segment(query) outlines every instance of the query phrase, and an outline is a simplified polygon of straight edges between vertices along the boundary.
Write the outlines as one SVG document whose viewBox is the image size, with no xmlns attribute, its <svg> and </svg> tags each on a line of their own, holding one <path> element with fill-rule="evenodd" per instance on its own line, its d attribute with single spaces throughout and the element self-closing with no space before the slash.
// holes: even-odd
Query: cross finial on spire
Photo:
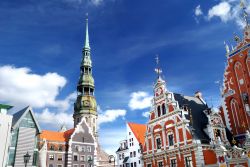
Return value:
<svg viewBox="0 0 250 167">
<path fill-rule="evenodd" d="M 155 59 L 156 59 L 157 68 L 156 66 L 155 72 L 157 73 L 159 79 L 161 72 L 162 74 L 162 71 L 159 66 L 159 56 L 157 54 Z"/>
</svg>

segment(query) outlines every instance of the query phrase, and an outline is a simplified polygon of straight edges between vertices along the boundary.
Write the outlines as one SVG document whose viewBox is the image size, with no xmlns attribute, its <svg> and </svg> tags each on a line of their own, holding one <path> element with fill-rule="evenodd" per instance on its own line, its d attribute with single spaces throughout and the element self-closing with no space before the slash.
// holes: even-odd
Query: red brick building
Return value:
<svg viewBox="0 0 250 167">
<path fill-rule="evenodd" d="M 224 152 L 230 145 L 227 138 L 226 128 L 224 125 L 222 118 L 218 112 L 209 108 L 204 101 L 200 92 L 198 92 L 193 96 L 187 96 L 171 92 L 167 88 L 164 80 L 160 76 L 160 68 L 157 69 L 158 76 L 154 88 L 154 97 L 153 97 L 149 120 L 145 136 L 145 142 L 143 148 L 143 159 L 145 167 L 164 167 L 168 166 L 177 167 L 210 166 L 226 165 L 225 161 Z"/>
<path fill-rule="evenodd" d="M 227 64 L 224 75 L 224 80 L 223 84 L 222 97 L 223 101 L 222 102 L 223 112 L 225 119 L 225 123 L 228 128 L 235 137 L 241 140 L 243 134 L 243 139 L 246 132 L 250 127 L 250 109 L 249 105 L 250 101 L 249 97 L 250 91 L 250 49 L 249 51 L 250 45 L 250 27 L 246 26 L 244 30 L 244 36 L 242 40 L 236 37 L 237 42 L 237 46 L 232 50 L 227 49 Z"/>
</svg>

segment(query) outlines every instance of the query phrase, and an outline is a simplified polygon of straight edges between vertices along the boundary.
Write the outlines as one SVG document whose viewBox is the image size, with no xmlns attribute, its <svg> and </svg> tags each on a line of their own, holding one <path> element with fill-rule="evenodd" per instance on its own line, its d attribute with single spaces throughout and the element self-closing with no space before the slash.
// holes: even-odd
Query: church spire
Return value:
<svg viewBox="0 0 250 167">
<path fill-rule="evenodd" d="M 88 26 L 88 13 L 86 13 L 86 26 L 85 39 L 84 49 L 90 49 L 89 40 Z"/>
<path fill-rule="evenodd" d="M 89 125 L 93 132 L 94 136 L 98 137 L 97 136 L 97 124 L 96 126 L 97 118 L 97 107 L 96 100 L 94 94 L 95 87 L 93 75 L 92 77 L 92 64 L 90 48 L 89 44 L 88 23 L 88 17 L 86 20 L 86 33 L 84 46 L 82 50 L 82 59 L 80 67 L 80 75 L 77 86 L 77 98 L 74 105 L 74 112 L 73 116 L 74 120 L 74 126 L 76 127 L 77 124 L 83 119 L 85 119 L 88 125 Z"/>
</svg>

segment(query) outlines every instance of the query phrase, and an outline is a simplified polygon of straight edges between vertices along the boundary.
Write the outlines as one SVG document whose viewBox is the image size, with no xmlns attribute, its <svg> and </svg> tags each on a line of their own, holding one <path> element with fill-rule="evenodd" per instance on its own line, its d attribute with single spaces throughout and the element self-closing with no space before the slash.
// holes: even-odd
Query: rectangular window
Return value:
<svg viewBox="0 0 250 167">
<path fill-rule="evenodd" d="M 137 165 L 135 161 L 134 163 L 134 167 L 137 167 L 135 166 Z"/>
<path fill-rule="evenodd" d="M 158 167 L 163 167 L 163 162 L 158 162 Z"/>
<path fill-rule="evenodd" d="M 119 154 L 119 160 L 123 159 L 121 158 L 121 154 Z"/>
<path fill-rule="evenodd" d="M 169 146 L 173 146 L 174 144 L 174 139 L 173 141 L 174 137 L 173 139 L 173 134 L 170 134 L 169 136 L 168 134 Z"/>
<path fill-rule="evenodd" d="M 135 158 L 136 156 L 136 151 L 133 152 L 134 156 Z"/>
<path fill-rule="evenodd" d="M 159 138 L 156 139 L 157 149 L 161 149 L 161 139 Z"/>
<path fill-rule="evenodd" d="M 51 151 L 55 150 L 54 147 L 54 145 L 51 145 L 50 148 L 50 150 L 53 150 Z"/>
<path fill-rule="evenodd" d="M 54 155 L 50 154 L 49 156 L 49 160 L 54 160 Z"/>
<path fill-rule="evenodd" d="M 87 146 L 87 152 L 91 152 L 91 146 Z"/>
<path fill-rule="evenodd" d="M 58 161 L 62 161 L 62 156 L 63 155 L 59 154 L 57 156 Z"/>
<path fill-rule="evenodd" d="M 92 160 L 92 156 L 90 155 L 88 155 L 88 160 Z"/>
<path fill-rule="evenodd" d="M 132 157 L 132 152 L 130 152 L 130 157 Z"/>
<path fill-rule="evenodd" d="M 85 152 L 85 146 L 82 146 L 82 152 Z"/>
<path fill-rule="evenodd" d="M 171 167 L 177 167 L 176 160 L 177 159 L 172 159 L 171 162 Z"/>
<path fill-rule="evenodd" d="M 131 167 L 133 167 L 133 163 L 131 163 Z"/>
<path fill-rule="evenodd" d="M 78 156 L 76 155 L 73 156 L 74 161 L 78 161 Z"/>
<path fill-rule="evenodd" d="M 122 159 L 124 159 L 124 153 L 122 153 Z"/>
<path fill-rule="evenodd" d="M 85 156 L 81 156 L 80 159 L 81 162 L 84 162 L 85 160 Z"/>
<path fill-rule="evenodd" d="M 186 158 L 185 156 L 185 166 L 188 167 L 193 167 L 192 164 L 192 157 L 191 156 L 187 156 Z"/>
</svg>

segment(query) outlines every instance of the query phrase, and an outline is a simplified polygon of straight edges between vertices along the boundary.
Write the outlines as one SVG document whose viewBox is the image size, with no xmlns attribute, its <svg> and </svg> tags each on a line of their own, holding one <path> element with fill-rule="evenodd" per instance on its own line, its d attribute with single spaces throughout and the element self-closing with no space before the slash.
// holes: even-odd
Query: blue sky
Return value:
<svg viewBox="0 0 250 167">
<path fill-rule="evenodd" d="M 237 0 L 192 1 L 170 0 L 143 1 L 117 0 L 35 0 L 0 0 L 0 102 L 15 105 L 14 112 L 27 105 L 32 106 L 43 129 L 58 129 L 61 123 L 65 123 L 70 127 L 72 122 L 71 115 L 73 111 L 72 106 L 75 96 L 76 85 L 79 75 L 79 69 L 81 57 L 81 50 L 84 42 L 85 20 L 85 13 L 89 12 L 89 29 L 91 50 L 93 65 L 93 73 L 96 85 L 95 93 L 99 108 L 101 122 L 100 127 L 100 141 L 104 148 L 110 153 L 118 147 L 119 142 L 125 135 L 125 122 L 147 123 L 147 118 L 142 115 L 149 110 L 149 104 L 152 93 L 152 87 L 156 77 L 154 71 L 156 53 L 160 58 L 160 65 L 169 90 L 188 95 L 194 95 L 195 91 L 200 90 L 208 104 L 216 106 L 220 103 L 219 81 L 223 81 L 223 75 L 226 59 L 224 41 L 231 45 L 235 45 L 233 38 L 234 31 L 241 36 L 242 27 L 241 14 Z M 116 135 L 116 140 L 112 137 Z"/>
</svg>

